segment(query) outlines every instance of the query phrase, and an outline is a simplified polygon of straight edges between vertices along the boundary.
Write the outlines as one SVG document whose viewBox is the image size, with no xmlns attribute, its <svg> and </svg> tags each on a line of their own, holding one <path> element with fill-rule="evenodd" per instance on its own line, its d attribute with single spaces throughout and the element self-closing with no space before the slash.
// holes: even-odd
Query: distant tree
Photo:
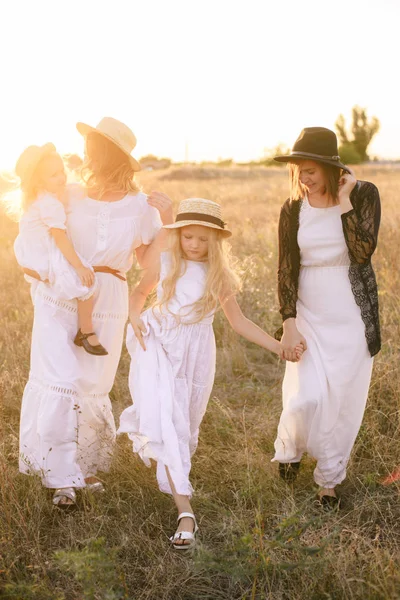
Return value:
<svg viewBox="0 0 400 600">
<path fill-rule="evenodd" d="M 354 165 L 359 164 L 363 162 L 360 156 L 357 151 L 356 147 L 350 142 L 342 144 L 339 148 L 339 152 L 340 158 L 342 163 L 349 165 Z"/>
<path fill-rule="evenodd" d="M 285 144 L 279 143 L 278 145 L 272 148 L 264 148 L 263 155 L 265 156 L 258 162 L 264 166 L 283 166 L 284 163 L 280 163 L 274 160 L 275 156 L 290 154 L 290 150 Z"/>
<path fill-rule="evenodd" d="M 349 151 L 352 146 L 355 151 L 359 155 L 361 163 L 369 159 L 367 152 L 368 147 L 376 133 L 379 131 L 380 123 L 376 117 L 368 118 L 366 113 L 366 109 L 358 106 L 354 106 L 352 112 L 351 139 L 347 130 L 344 116 L 341 114 L 336 121 L 335 126 L 338 134 L 342 149 Z"/>
<path fill-rule="evenodd" d="M 219 159 L 216 164 L 219 167 L 231 167 L 233 164 L 233 159 L 229 158 L 227 159 Z"/>
<path fill-rule="evenodd" d="M 165 169 L 171 167 L 172 160 L 168 158 L 160 158 L 154 155 L 149 154 L 139 159 L 140 164 L 143 169 Z"/>
</svg>

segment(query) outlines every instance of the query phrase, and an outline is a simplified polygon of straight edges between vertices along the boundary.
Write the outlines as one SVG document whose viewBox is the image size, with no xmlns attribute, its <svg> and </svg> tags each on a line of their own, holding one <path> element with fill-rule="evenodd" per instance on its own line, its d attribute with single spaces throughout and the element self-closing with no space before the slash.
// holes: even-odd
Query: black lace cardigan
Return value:
<svg viewBox="0 0 400 600">
<path fill-rule="evenodd" d="M 360 308 L 362 319 L 365 325 L 365 334 L 371 357 L 378 353 L 381 347 L 377 285 L 374 271 L 371 262 L 371 257 L 376 248 L 381 214 L 380 199 L 378 190 L 374 184 L 359 180 L 349 196 L 353 209 L 341 215 L 343 231 L 350 258 L 349 277 L 355 301 Z M 289 318 L 296 317 L 296 307 L 300 266 L 300 251 L 297 239 L 299 224 L 299 217 L 302 201 L 292 201 L 288 199 L 282 207 L 279 222 L 279 248 L 278 293 L 281 313 L 283 321 Z M 282 334 L 282 328 L 275 335 L 279 338 Z"/>
</svg>

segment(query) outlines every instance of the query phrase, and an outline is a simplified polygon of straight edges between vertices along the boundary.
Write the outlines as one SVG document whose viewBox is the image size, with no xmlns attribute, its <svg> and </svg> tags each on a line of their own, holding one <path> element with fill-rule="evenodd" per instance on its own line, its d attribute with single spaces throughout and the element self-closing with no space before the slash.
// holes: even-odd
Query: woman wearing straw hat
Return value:
<svg viewBox="0 0 400 600">
<path fill-rule="evenodd" d="M 88 488 L 93 491 L 103 491 L 102 483 L 96 477 L 97 472 L 108 470 L 115 435 L 115 426 L 109 397 L 120 358 L 124 329 L 128 314 L 128 293 L 126 273 L 132 265 L 134 252 L 141 267 L 145 267 L 156 259 L 164 242 L 165 231 L 160 231 L 162 225 L 172 222 L 171 200 L 162 193 L 154 193 L 148 197 L 138 189 L 133 176 L 141 167 L 131 154 L 136 144 L 135 136 L 127 126 L 117 120 L 106 117 L 95 128 L 78 122 L 77 129 L 85 138 L 84 187 L 71 186 L 68 212 L 68 232 L 75 249 L 96 271 L 97 286 L 94 296 L 93 321 L 96 332 L 108 351 L 108 355 L 100 357 L 90 355 L 82 349 L 86 342 L 93 343 L 93 332 L 86 332 L 76 339 L 77 301 L 60 301 L 43 282 L 38 282 L 34 291 L 34 320 L 31 354 L 31 371 L 22 402 L 20 447 L 20 470 L 24 473 L 40 473 L 44 486 L 56 489 L 53 501 L 60 509 L 75 505 L 77 488 Z"/>
<path fill-rule="evenodd" d="M 380 349 L 380 337 L 377 288 L 371 258 L 376 247 L 380 220 L 380 202 L 378 190 L 372 183 L 356 180 L 352 171 L 339 161 L 336 135 L 331 131 L 320 127 L 304 128 L 289 155 L 276 157 L 277 161 L 289 163 L 290 183 L 290 197 L 282 207 L 279 225 L 279 255 L 278 288 L 283 327 L 282 343 L 285 358 L 290 358 L 300 342 L 307 349 L 299 363 L 287 363 L 283 387 L 283 408 L 275 444 L 275 461 L 279 462 L 279 471 L 282 478 L 292 482 L 297 474 L 303 453 L 307 452 L 318 461 L 313 475 L 319 488 L 319 501 L 327 508 L 339 505 L 334 487 L 345 479 L 347 463 L 363 417 L 371 376 L 373 357 Z"/>
</svg>

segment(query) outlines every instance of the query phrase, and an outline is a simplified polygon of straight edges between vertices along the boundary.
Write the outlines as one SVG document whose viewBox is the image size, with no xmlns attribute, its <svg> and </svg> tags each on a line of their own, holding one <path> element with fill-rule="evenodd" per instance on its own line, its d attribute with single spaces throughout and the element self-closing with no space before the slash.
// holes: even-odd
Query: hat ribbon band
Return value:
<svg viewBox="0 0 400 600">
<path fill-rule="evenodd" d="M 176 222 L 183 221 L 191 220 L 202 221 L 218 225 L 218 226 L 224 230 L 225 224 L 220 218 L 209 215 L 202 213 L 179 213 L 176 218 Z"/>
<path fill-rule="evenodd" d="M 312 153 L 310 153 L 299 150 L 300 151 L 292 151 L 290 155 L 295 156 L 296 154 L 300 154 L 305 156 L 309 156 L 309 157 L 322 159 L 338 161 L 340 160 L 340 156 L 330 156 L 320 155 Z"/>
</svg>

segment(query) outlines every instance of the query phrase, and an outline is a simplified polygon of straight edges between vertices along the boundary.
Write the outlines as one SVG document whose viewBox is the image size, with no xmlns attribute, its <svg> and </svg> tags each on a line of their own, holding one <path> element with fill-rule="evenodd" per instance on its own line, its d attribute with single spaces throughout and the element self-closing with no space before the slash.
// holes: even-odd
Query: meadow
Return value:
<svg viewBox="0 0 400 600">
<path fill-rule="evenodd" d="M 348 477 L 338 490 L 343 500 L 340 512 L 323 513 L 315 502 L 316 489 L 312 476 L 314 461 L 305 457 L 297 483 L 289 486 L 279 479 L 276 464 L 270 462 L 281 405 L 280 389 L 285 365 L 271 354 L 236 337 L 221 314 L 216 315 L 215 330 L 218 350 L 216 382 L 202 427 L 199 446 L 193 462 L 194 507 L 201 528 L 195 553 L 183 556 L 169 548 L 168 537 L 174 532 L 176 515 L 171 499 L 158 491 L 153 471 L 146 468 L 133 454 L 126 438 L 118 439 L 111 472 L 103 476 L 108 493 L 99 498 L 81 493 L 77 512 L 65 514 L 52 507 L 50 494 L 37 479 L 18 474 L 18 429 L 20 402 L 29 371 L 30 336 L 33 312 L 28 288 L 14 259 L 12 245 L 18 226 L 0 214 L 0 248 L 1 270 L 0 303 L 1 324 L 0 345 L 0 598 L 24 600 L 199 600 L 323 600 L 377 600 L 400 598 L 400 485 L 382 486 L 379 482 L 400 463 L 399 361 L 400 339 L 399 201 L 400 171 L 379 167 L 357 167 L 357 177 L 373 181 L 380 189 L 383 214 L 378 248 L 374 261 L 379 286 L 383 347 L 375 362 L 367 410 L 348 469 Z M 232 245 L 244 283 L 239 302 L 245 314 L 269 332 L 274 332 L 280 324 L 276 295 L 277 227 L 280 206 L 287 196 L 287 172 L 280 168 L 174 169 L 142 173 L 139 178 L 145 192 L 155 189 L 168 193 L 175 202 L 190 196 L 209 198 L 222 203 L 226 220 L 233 231 Z M 128 359 L 124 349 L 112 396 L 116 420 L 130 401 L 127 385 Z M 134 268 L 130 274 L 132 285 L 140 274 Z"/>
</svg>

